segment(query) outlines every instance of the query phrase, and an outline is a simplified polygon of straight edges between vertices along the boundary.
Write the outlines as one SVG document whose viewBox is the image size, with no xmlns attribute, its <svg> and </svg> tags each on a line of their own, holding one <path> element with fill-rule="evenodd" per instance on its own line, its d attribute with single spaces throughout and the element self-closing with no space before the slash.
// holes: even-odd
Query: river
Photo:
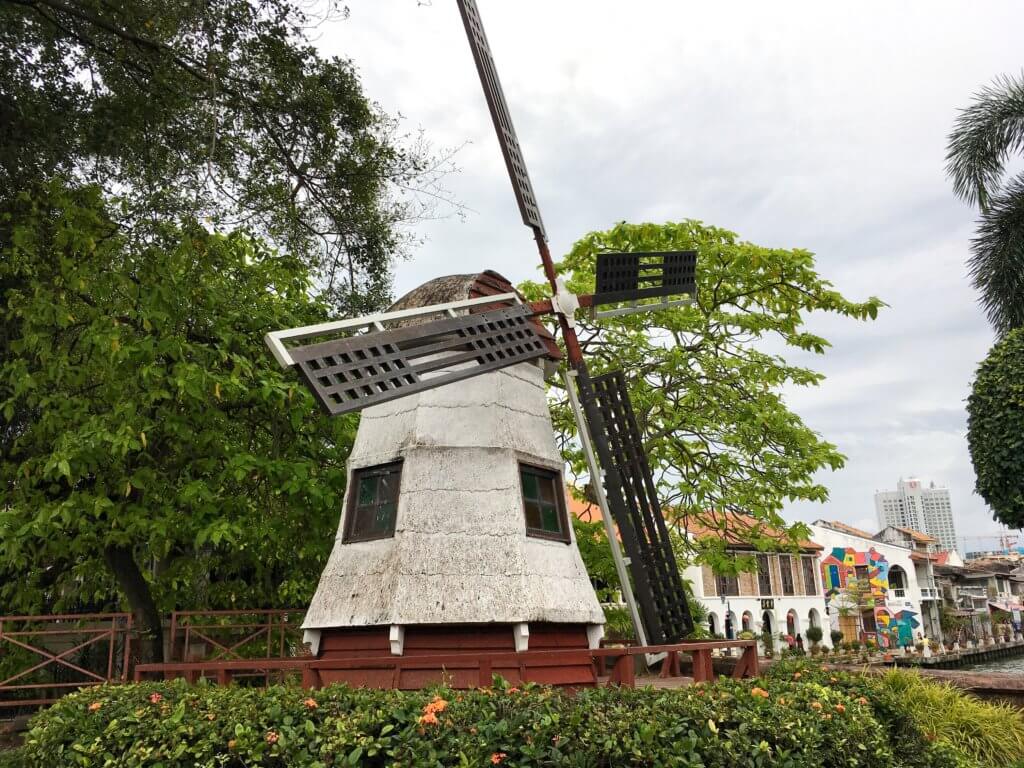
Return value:
<svg viewBox="0 0 1024 768">
<path fill-rule="evenodd" d="M 1024 674 L 1024 655 L 1004 658 L 968 666 L 963 668 L 965 671 L 1013 674 Z"/>
</svg>

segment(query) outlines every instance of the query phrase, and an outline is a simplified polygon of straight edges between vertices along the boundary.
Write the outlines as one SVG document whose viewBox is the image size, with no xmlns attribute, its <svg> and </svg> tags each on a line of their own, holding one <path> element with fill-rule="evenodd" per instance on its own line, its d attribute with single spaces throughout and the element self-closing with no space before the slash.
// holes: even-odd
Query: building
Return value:
<svg viewBox="0 0 1024 768">
<path fill-rule="evenodd" d="M 743 630 L 759 634 L 767 630 L 775 639 L 781 635 L 802 636 L 811 625 L 824 628 L 823 644 L 830 645 L 818 559 L 823 548 L 813 541 L 800 541 L 798 550 L 790 551 L 781 534 L 779 552 L 759 552 L 749 543 L 754 525 L 753 519 L 738 515 L 719 515 L 720 524 L 714 528 L 689 520 L 684 527 L 688 536 L 698 540 L 706 537 L 725 538 L 727 555 L 753 558 L 757 566 L 755 572 L 742 572 L 734 576 L 714 573 L 709 565 L 690 565 L 682 575 L 693 585 L 694 596 L 708 611 L 708 628 L 711 634 L 731 639 Z M 759 537 L 772 537 L 772 532 L 759 525 L 756 532 Z"/>
<path fill-rule="evenodd" d="M 869 533 L 836 521 L 819 520 L 810 526 L 814 541 L 823 547 L 820 562 L 822 582 L 829 623 L 833 629 L 842 632 L 847 641 L 873 639 L 882 647 L 910 645 L 922 637 L 941 639 L 938 615 L 938 592 L 933 589 L 925 598 L 918 580 L 920 556 L 915 558 L 916 548 L 879 540 Z M 922 610 L 924 602 L 934 603 L 936 607 Z"/>
<path fill-rule="evenodd" d="M 926 488 L 918 478 L 900 479 L 895 491 L 876 491 L 874 496 L 879 528 L 884 529 L 890 526 L 923 532 L 937 539 L 940 550 L 957 550 L 958 546 L 948 487 L 936 487 L 933 481 Z"/>
<path fill-rule="evenodd" d="M 938 551 L 939 541 L 934 537 L 913 529 L 891 526 L 887 526 L 872 538 L 877 540 L 911 550 L 910 558 L 913 562 L 918 588 L 920 593 L 921 609 L 929 637 L 940 639 L 942 596 L 936 581 L 935 565 L 942 560 Z"/>
</svg>

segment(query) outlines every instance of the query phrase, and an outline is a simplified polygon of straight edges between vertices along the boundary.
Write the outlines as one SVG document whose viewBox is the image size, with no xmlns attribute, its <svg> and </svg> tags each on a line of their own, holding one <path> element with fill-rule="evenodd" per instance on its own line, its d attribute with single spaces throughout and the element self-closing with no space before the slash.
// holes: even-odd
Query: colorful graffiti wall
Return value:
<svg viewBox="0 0 1024 768">
<path fill-rule="evenodd" d="M 864 598 L 873 613 L 876 631 L 863 634 L 872 635 L 880 647 L 890 647 L 894 641 L 900 646 L 913 643 L 913 630 L 920 626 L 916 612 L 904 608 L 894 612 L 885 607 L 890 592 L 889 579 L 890 565 L 884 556 L 873 547 L 866 551 L 860 551 L 847 547 L 836 547 L 821 561 L 822 576 L 827 604 L 831 604 L 858 576 L 867 578 L 869 589 Z"/>
</svg>

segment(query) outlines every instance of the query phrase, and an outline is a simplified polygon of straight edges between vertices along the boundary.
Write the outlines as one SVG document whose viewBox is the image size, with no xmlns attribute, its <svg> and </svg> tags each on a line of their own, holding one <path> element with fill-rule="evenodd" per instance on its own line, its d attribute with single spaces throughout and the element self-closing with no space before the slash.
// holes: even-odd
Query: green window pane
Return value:
<svg viewBox="0 0 1024 768">
<path fill-rule="evenodd" d="M 539 478 L 540 493 L 540 497 L 543 502 L 553 505 L 555 504 L 555 495 L 556 491 L 555 486 L 555 479 L 551 477 Z"/>
<path fill-rule="evenodd" d="M 369 535 L 373 530 L 375 508 L 372 506 L 358 506 L 355 510 L 355 518 L 352 529 L 352 535 L 358 537 Z"/>
<path fill-rule="evenodd" d="M 376 532 L 384 532 L 391 531 L 394 527 L 397 509 L 397 504 L 393 503 L 385 503 L 377 507 L 374 523 Z"/>
<path fill-rule="evenodd" d="M 524 470 L 521 474 L 521 476 L 524 497 L 527 499 L 538 499 L 540 495 L 538 488 L 538 480 L 537 476 Z"/>
<path fill-rule="evenodd" d="M 557 508 L 553 506 L 545 505 L 542 508 L 542 530 L 553 533 L 561 533 L 561 528 L 560 521 Z"/>
<path fill-rule="evenodd" d="M 526 520 L 527 528 L 543 530 L 543 526 L 541 508 L 539 504 L 533 501 L 526 501 L 525 506 Z"/>
<path fill-rule="evenodd" d="M 377 497 L 378 502 L 392 502 L 397 501 L 400 482 L 400 475 L 396 472 L 389 472 L 388 474 L 380 476 Z"/>
<path fill-rule="evenodd" d="M 378 478 L 374 476 L 360 478 L 359 484 L 357 505 L 364 506 L 373 504 L 375 500 L 377 482 Z"/>
</svg>

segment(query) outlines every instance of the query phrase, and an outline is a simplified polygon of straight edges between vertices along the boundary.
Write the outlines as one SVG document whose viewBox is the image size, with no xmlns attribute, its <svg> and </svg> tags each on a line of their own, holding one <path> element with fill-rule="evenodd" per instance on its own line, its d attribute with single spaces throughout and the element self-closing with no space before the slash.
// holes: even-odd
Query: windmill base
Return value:
<svg viewBox="0 0 1024 768">
<path fill-rule="evenodd" d="M 343 683 L 358 687 L 407 689 L 418 689 L 437 684 L 463 689 L 478 687 L 493 674 L 515 683 L 528 682 L 576 688 L 596 686 L 597 681 L 586 624 L 530 623 L 528 653 L 516 657 L 515 624 L 425 625 L 404 626 L 400 655 L 393 654 L 391 629 L 386 626 L 324 629 L 320 631 L 319 645 L 311 673 L 316 679 L 308 681 L 315 686 Z"/>
</svg>

